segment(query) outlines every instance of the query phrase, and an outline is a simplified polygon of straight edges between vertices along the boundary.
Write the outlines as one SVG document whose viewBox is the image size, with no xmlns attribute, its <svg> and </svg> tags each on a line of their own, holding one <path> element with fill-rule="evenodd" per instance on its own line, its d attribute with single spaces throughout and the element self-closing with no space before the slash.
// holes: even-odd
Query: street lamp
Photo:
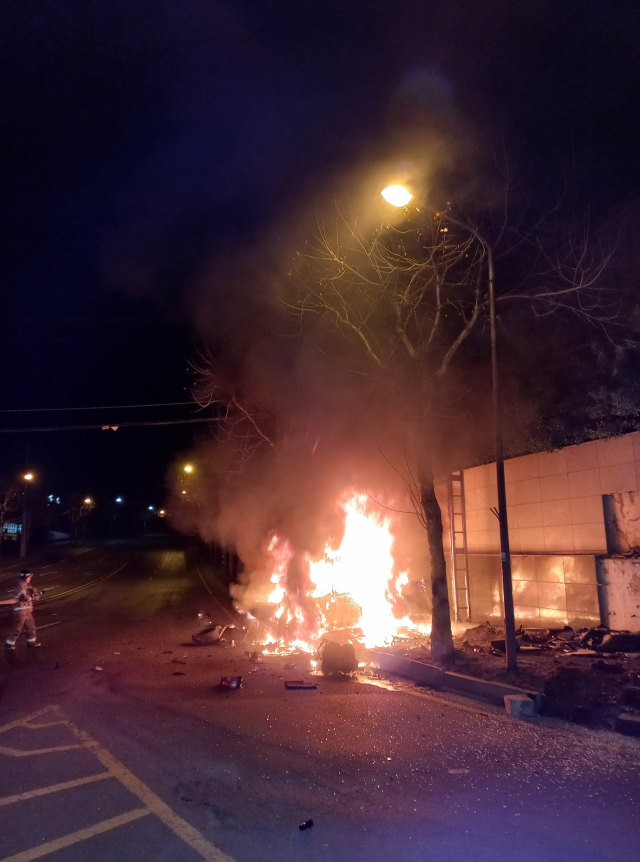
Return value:
<svg viewBox="0 0 640 862">
<path fill-rule="evenodd" d="M 396 207 L 401 208 L 407 205 L 412 199 L 413 195 L 401 185 L 392 185 L 385 188 L 381 193 L 383 197 L 387 202 Z"/>
<path fill-rule="evenodd" d="M 117 497 L 115 500 L 116 503 L 121 504 L 123 503 L 123 498 L 121 497 Z"/>
<path fill-rule="evenodd" d="M 92 498 L 88 497 L 84 499 L 84 504 L 88 506 L 90 506 L 92 503 Z"/>
<path fill-rule="evenodd" d="M 517 671 L 517 651 L 512 583 L 511 561 L 509 543 L 504 462 L 504 448 L 500 391 L 497 352 L 495 313 L 494 268 L 492 247 L 475 228 L 456 219 L 448 213 L 438 215 L 473 235 L 483 247 L 487 258 L 490 316 L 490 324 L 494 426 L 496 453 L 496 468 L 501 557 L 504 603 L 505 639 L 507 662 L 507 670 Z M 390 186 L 382 192 L 383 198 L 396 207 L 405 207 L 413 197 L 403 186 Z"/>
<path fill-rule="evenodd" d="M 193 467 L 191 464 L 185 464 L 183 468 L 184 472 L 187 473 L 192 473 L 194 468 Z"/>
<path fill-rule="evenodd" d="M 28 548 L 30 517 L 30 485 L 34 478 L 34 474 L 30 471 L 21 476 L 25 484 L 22 509 L 21 527 L 20 548 L 20 558 L 24 558 L 27 554 Z"/>
</svg>

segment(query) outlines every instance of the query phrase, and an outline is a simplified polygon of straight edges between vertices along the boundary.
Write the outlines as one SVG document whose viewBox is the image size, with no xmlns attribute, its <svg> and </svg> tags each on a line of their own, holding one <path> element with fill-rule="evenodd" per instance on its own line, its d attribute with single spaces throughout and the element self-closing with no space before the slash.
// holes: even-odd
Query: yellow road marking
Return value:
<svg viewBox="0 0 640 862">
<path fill-rule="evenodd" d="M 87 733 L 65 717 L 59 706 L 52 705 L 15 722 L 0 728 L 0 732 L 19 726 L 25 726 L 51 710 L 59 720 L 48 724 L 63 724 L 79 739 L 81 744 L 69 747 L 77 748 L 85 747 L 93 753 L 113 777 L 117 778 L 122 784 L 141 800 L 148 810 L 156 816 L 184 842 L 193 848 L 201 855 L 203 862 L 236 862 L 233 858 L 225 854 L 218 848 L 205 839 L 196 829 L 180 817 L 142 782 Z M 25 862 L 36 857 L 19 855 L 0 862 Z M 23 754 L 45 753 L 51 750 L 63 750 L 62 746 L 58 749 L 44 749 L 39 752 L 26 752 Z"/>
<path fill-rule="evenodd" d="M 93 738 L 66 718 L 58 706 L 52 705 L 0 728 L 1 733 L 16 727 L 27 727 L 41 716 L 50 711 L 56 715 L 59 720 L 46 723 L 49 727 L 54 724 L 64 724 L 81 742 L 77 745 L 27 752 L 0 747 L 0 751 L 15 756 L 23 756 L 84 747 L 92 751 L 112 776 L 116 778 L 146 805 L 145 813 L 153 813 L 184 842 L 195 849 L 202 857 L 203 862 L 236 862 L 208 841 L 194 828 L 180 817 L 142 782 L 130 772 Z M 19 854 L 0 862 L 27 862 L 44 854 L 39 852 L 36 856 Z M 77 835 L 88 833 L 84 837 L 91 837 L 91 830 L 81 830 Z M 75 838 L 71 843 L 76 843 L 84 838 Z M 117 818 L 104 823 L 116 822 Z M 24 853 L 33 853 L 38 851 L 32 850 Z"/>
<path fill-rule="evenodd" d="M 48 712 L 52 711 L 57 715 L 56 708 L 51 705 L 21 719 L 16 720 L 0 727 L 0 733 L 4 733 L 10 730 L 20 727 L 25 727 L 29 729 L 41 727 L 47 727 L 64 724 L 64 720 L 58 715 L 57 720 L 35 724 L 32 723 L 41 716 Z M 10 747 L 0 746 L 0 754 L 13 757 L 22 757 L 38 755 L 81 748 L 83 744 L 72 744 L 33 750 L 27 750 L 17 749 Z"/>
<path fill-rule="evenodd" d="M 187 844 L 192 847 L 201 855 L 204 862 L 236 862 L 234 860 L 205 839 L 199 832 L 179 816 L 135 776 L 131 773 L 98 743 L 81 730 L 68 722 L 69 726 L 85 741 L 85 745 L 96 755 L 103 765 L 146 805 L 148 809 Z"/>
<path fill-rule="evenodd" d="M 48 706 L 33 713 L 23 718 L 14 721 L 1 727 L 0 728 L 0 733 L 3 733 L 15 728 L 25 726 L 31 721 L 50 711 L 55 711 L 54 706 Z M 50 724 L 58 724 L 62 722 L 58 717 L 58 720 L 54 722 L 50 722 Z"/>
<path fill-rule="evenodd" d="M 0 753 L 12 757 L 26 757 L 70 750 L 82 748 L 83 744 L 69 744 L 71 745 L 66 745 L 33 750 L 23 750 L 0 746 Z"/>
<path fill-rule="evenodd" d="M 103 821 L 88 828 L 77 831 L 45 843 L 41 845 L 0 860 L 0 862 L 29 862 L 44 856 L 131 822 L 149 814 L 148 810 L 143 808 L 134 810 L 107 820 Z"/>
<path fill-rule="evenodd" d="M 97 774 L 69 781 L 36 789 L 11 796 L 5 797 L 0 797 L 0 807 L 14 803 L 49 794 L 113 777 L 110 772 L 103 772 Z"/>
</svg>

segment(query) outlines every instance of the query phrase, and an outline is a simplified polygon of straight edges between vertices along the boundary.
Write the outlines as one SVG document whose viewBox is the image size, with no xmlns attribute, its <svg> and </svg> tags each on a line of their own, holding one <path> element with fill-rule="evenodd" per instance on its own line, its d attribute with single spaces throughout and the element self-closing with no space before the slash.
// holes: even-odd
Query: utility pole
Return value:
<svg viewBox="0 0 640 862">
<path fill-rule="evenodd" d="M 497 351 L 495 300 L 495 279 L 492 247 L 478 231 L 469 225 L 458 221 L 447 213 L 442 213 L 441 216 L 459 227 L 470 232 L 483 246 L 487 259 L 489 296 L 493 403 L 494 413 L 494 429 L 496 453 L 496 472 L 501 559 L 504 605 L 505 640 L 508 671 L 517 672 L 517 645 L 515 631 L 515 621 L 512 582 L 511 560 L 509 542 L 504 461 L 504 449 L 501 398 Z"/>
<path fill-rule="evenodd" d="M 20 558 L 26 557 L 28 550 L 29 516 L 30 516 L 29 507 L 29 494 L 30 488 L 28 480 L 25 484 L 23 499 L 21 525 Z"/>
</svg>

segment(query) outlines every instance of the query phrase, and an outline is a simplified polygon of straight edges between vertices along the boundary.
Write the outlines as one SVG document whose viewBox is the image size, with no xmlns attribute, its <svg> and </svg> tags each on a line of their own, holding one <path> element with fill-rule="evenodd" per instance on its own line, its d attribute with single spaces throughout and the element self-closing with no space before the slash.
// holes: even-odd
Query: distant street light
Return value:
<svg viewBox="0 0 640 862">
<path fill-rule="evenodd" d="M 91 505 L 92 503 L 92 498 L 88 497 L 84 499 L 84 504 L 87 505 Z"/>
<path fill-rule="evenodd" d="M 154 506 L 150 505 L 148 508 L 149 511 L 153 511 L 154 510 Z"/>
<path fill-rule="evenodd" d="M 34 479 L 34 475 L 30 472 L 24 474 L 23 479 L 28 482 L 30 482 Z"/>
<path fill-rule="evenodd" d="M 504 463 L 504 450 L 496 336 L 493 251 L 490 244 L 471 226 L 457 220 L 445 212 L 442 217 L 473 235 L 483 247 L 487 258 L 492 372 L 494 419 L 494 429 L 496 452 L 496 469 L 501 557 L 503 584 L 505 631 L 507 666 L 509 671 L 517 670 L 516 640 L 510 551 L 509 544 Z M 403 186 L 390 186 L 381 192 L 385 200 L 396 207 L 405 207 L 413 197 Z"/>
<path fill-rule="evenodd" d="M 115 500 L 116 503 L 121 504 L 123 503 L 123 498 L 121 497 L 117 497 Z"/>
<path fill-rule="evenodd" d="M 183 469 L 185 473 L 192 473 L 194 468 L 193 467 L 191 464 L 188 464 L 184 465 Z"/>
<path fill-rule="evenodd" d="M 187 491 L 186 490 L 182 490 L 182 495 L 186 495 Z"/>
</svg>

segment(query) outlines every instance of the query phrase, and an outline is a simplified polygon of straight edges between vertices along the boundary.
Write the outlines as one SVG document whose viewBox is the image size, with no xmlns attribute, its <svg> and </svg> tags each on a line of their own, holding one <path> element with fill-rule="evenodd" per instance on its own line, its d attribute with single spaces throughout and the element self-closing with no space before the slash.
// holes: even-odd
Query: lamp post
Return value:
<svg viewBox="0 0 640 862">
<path fill-rule="evenodd" d="M 25 483 L 22 510 L 21 527 L 20 558 L 26 557 L 28 550 L 28 540 L 30 513 L 29 508 L 30 496 L 30 486 L 35 476 L 31 472 L 27 472 L 21 477 Z"/>
<path fill-rule="evenodd" d="M 517 671 L 517 650 L 512 582 L 511 560 L 509 543 L 504 462 L 504 447 L 500 388 L 497 350 L 494 282 L 495 278 L 492 246 L 474 227 L 457 220 L 448 213 L 438 215 L 473 235 L 483 247 L 487 258 L 489 297 L 492 376 L 494 419 L 494 430 L 496 454 L 496 470 L 503 593 L 507 669 L 513 672 Z M 382 195 L 387 202 L 397 207 L 405 207 L 413 197 L 403 186 L 390 186 L 383 190 Z"/>
</svg>

